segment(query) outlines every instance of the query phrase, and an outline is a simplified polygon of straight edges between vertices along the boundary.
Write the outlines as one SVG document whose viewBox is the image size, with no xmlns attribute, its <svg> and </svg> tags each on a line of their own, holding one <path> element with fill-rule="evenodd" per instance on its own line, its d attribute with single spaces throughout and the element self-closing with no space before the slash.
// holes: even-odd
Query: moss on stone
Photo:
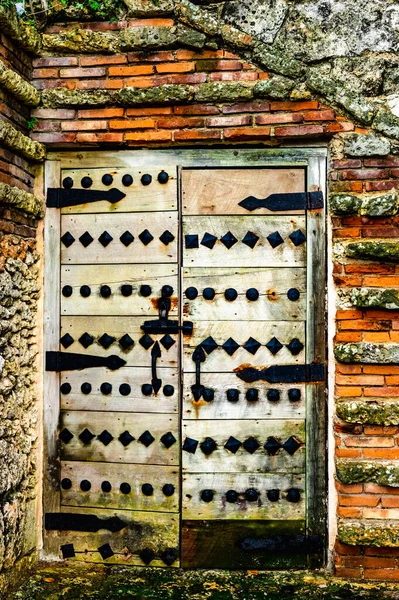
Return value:
<svg viewBox="0 0 399 600">
<path fill-rule="evenodd" d="M 303 77 L 305 73 L 305 65 L 289 55 L 286 51 L 282 52 L 265 44 L 259 43 L 255 47 L 252 55 L 254 60 L 264 68 L 278 74 L 283 75 L 288 77 L 299 78 Z"/>
<path fill-rule="evenodd" d="M 19 209 L 36 217 L 44 217 L 44 200 L 17 187 L 0 182 L 0 204 L 4 204 L 11 205 Z"/>
<path fill-rule="evenodd" d="M 394 465 L 367 461 L 360 461 L 336 460 L 336 471 L 337 479 L 342 483 L 346 485 L 360 483 L 374 483 L 381 486 L 395 487 L 399 487 L 399 467 Z"/>
<path fill-rule="evenodd" d="M 389 110 L 384 108 L 378 111 L 374 120 L 373 125 L 376 130 L 390 137 L 399 138 L 399 118 L 394 115 Z"/>
<path fill-rule="evenodd" d="M 0 86 L 7 90 L 8 92 L 27 106 L 36 107 L 40 102 L 40 93 L 29 83 L 14 71 L 6 67 L 0 59 Z"/>
<path fill-rule="evenodd" d="M 160 87 L 142 88 L 126 87 L 115 93 L 114 98 L 117 102 L 125 106 L 131 106 L 145 104 L 166 104 L 180 102 L 189 102 L 192 98 L 194 94 L 194 90 L 192 86 L 184 85 L 165 85 Z"/>
<path fill-rule="evenodd" d="M 353 305 L 359 308 L 372 308 L 395 309 L 399 308 L 399 289 L 373 288 L 353 288 L 350 292 L 350 300 Z"/>
<path fill-rule="evenodd" d="M 373 134 L 366 134 L 350 133 L 344 137 L 344 151 L 345 155 L 357 157 L 380 156 L 387 156 L 390 152 L 391 147 L 389 140 L 376 136 Z"/>
<path fill-rule="evenodd" d="M 253 86 L 237 83 L 212 82 L 202 84 L 198 87 L 195 93 L 195 100 L 201 102 L 217 102 L 250 100 L 253 96 Z"/>
<path fill-rule="evenodd" d="M 295 81 L 288 78 L 276 75 L 268 79 L 257 82 L 254 87 L 254 96 L 261 98 L 269 98 L 278 100 L 282 100 L 288 98 L 292 90 L 295 86 Z"/>
<path fill-rule="evenodd" d="M 176 27 L 152 27 L 145 26 L 143 27 L 128 27 L 122 30 L 119 34 L 119 49 L 122 51 L 141 49 L 171 48 L 177 43 L 177 31 Z"/>
<path fill-rule="evenodd" d="M 186 0 L 182 0 L 175 2 L 175 12 L 179 20 L 211 36 L 215 36 L 219 34 L 220 28 L 218 20 L 210 12 L 205 10 Z"/>
<path fill-rule="evenodd" d="M 254 39 L 251 35 L 247 34 L 232 26 L 227 24 L 225 24 L 220 26 L 220 34 L 224 42 L 230 47 L 235 48 L 245 49 L 249 49 L 255 44 Z"/>
<path fill-rule="evenodd" d="M 336 404 L 336 413 L 339 418 L 348 423 L 362 424 L 381 425 L 385 426 L 394 425 L 399 425 L 399 402 L 382 401 L 381 399 L 371 399 L 367 401 L 356 400 L 342 401 Z"/>
<path fill-rule="evenodd" d="M 338 538 L 341 543 L 354 546 L 394 547 L 399 547 L 399 526 L 395 524 L 385 524 L 385 525 L 369 523 L 351 522 L 352 523 L 341 522 L 338 526 Z"/>
<path fill-rule="evenodd" d="M 44 146 L 38 142 L 33 141 L 12 126 L 11 124 L 4 121 L 0 121 L 0 143 L 4 144 L 9 149 L 33 161 L 41 161 L 45 158 L 46 151 Z"/>
<path fill-rule="evenodd" d="M 347 245 L 346 250 L 347 256 L 354 258 L 369 260 L 387 261 L 394 262 L 399 262 L 399 242 L 390 242 L 369 241 L 365 242 L 354 242 Z"/>
<path fill-rule="evenodd" d="M 83 53 L 117 53 L 119 50 L 119 35 L 111 32 L 95 31 L 88 29 L 75 28 L 75 29 L 68 30 L 55 34 L 42 34 L 43 50 L 48 51 L 62 53 L 68 53 L 72 52 Z"/>
<path fill-rule="evenodd" d="M 182 45 L 192 48 L 196 48 L 200 49 L 204 47 L 207 37 L 201 32 L 183 25 L 179 24 L 177 27 L 177 42 Z"/>
<path fill-rule="evenodd" d="M 90 106 L 103 106 L 115 104 L 114 94 L 106 90 L 70 90 L 63 88 L 46 89 L 42 93 L 41 105 L 45 108 L 81 107 Z"/>
<path fill-rule="evenodd" d="M 396 190 L 378 195 L 365 195 L 359 196 L 345 193 L 337 194 L 331 194 L 329 198 L 329 208 L 331 213 L 336 214 L 358 214 L 375 217 L 382 216 L 394 216 L 398 211 L 398 194 Z"/>
<path fill-rule="evenodd" d="M 128 16 L 133 17 L 149 17 L 162 15 L 172 13 L 174 8 L 174 0 L 123 0 L 128 10 Z"/>
<path fill-rule="evenodd" d="M 10 2 L 6 4 L 0 4 L 0 31 L 6 34 L 15 42 L 17 46 L 35 55 L 39 54 L 42 48 L 42 41 L 41 36 L 35 26 L 22 20 L 19 18 L 14 4 Z"/>
<path fill-rule="evenodd" d="M 329 198 L 329 207 L 330 211 L 334 214 L 354 214 L 358 212 L 360 208 L 362 200 L 358 197 L 350 194 L 332 194 Z"/>
<path fill-rule="evenodd" d="M 391 343 L 379 343 L 359 342 L 357 343 L 349 343 L 337 344 L 334 349 L 334 355 L 339 362 L 348 363 L 386 364 L 394 364 L 399 363 L 399 344 Z"/>
</svg>

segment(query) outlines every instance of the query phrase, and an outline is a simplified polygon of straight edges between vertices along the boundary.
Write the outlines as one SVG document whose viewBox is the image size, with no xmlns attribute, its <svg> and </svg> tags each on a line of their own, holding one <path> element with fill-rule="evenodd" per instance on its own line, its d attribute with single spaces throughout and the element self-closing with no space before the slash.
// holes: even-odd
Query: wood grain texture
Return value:
<svg viewBox="0 0 399 600">
<path fill-rule="evenodd" d="M 305 169 L 283 168 L 281 169 L 195 169 L 191 170 L 183 169 L 182 174 L 183 206 L 183 214 L 187 215 L 206 214 L 238 214 L 247 215 L 248 211 L 239 206 L 240 202 L 250 195 L 262 199 L 274 193 L 304 192 L 305 188 Z M 258 209 L 257 214 L 271 214 L 267 209 Z M 305 211 L 296 211 L 300 214 Z"/>
<path fill-rule="evenodd" d="M 61 264 L 80 264 L 151 263 L 168 263 L 177 261 L 177 213 L 172 211 L 167 213 L 105 214 L 62 215 L 61 220 L 61 237 L 68 231 L 76 240 L 68 248 L 61 242 Z M 166 231 L 172 233 L 176 240 L 166 245 L 159 240 L 160 236 Z M 134 235 L 134 240 L 129 246 L 125 246 L 119 239 L 127 231 Z M 114 239 L 104 248 L 98 238 L 106 231 Z M 154 239 L 146 245 L 139 239 L 139 235 L 147 229 Z M 87 247 L 83 246 L 79 239 L 86 231 L 90 234 L 93 240 Z"/>
<path fill-rule="evenodd" d="M 305 320 L 306 314 L 306 271 L 301 268 L 287 268 L 283 269 L 265 268 L 233 268 L 213 267 L 215 268 L 189 268 L 183 270 L 183 291 L 194 286 L 198 291 L 198 297 L 192 301 L 183 293 L 183 317 L 199 320 L 224 320 L 259 321 L 272 320 L 296 321 Z M 235 289 L 238 294 L 237 299 L 230 303 L 225 297 L 225 291 L 230 288 Z M 288 300 L 287 291 L 293 288 L 297 289 L 300 294 L 298 301 Z M 246 294 L 249 289 L 256 289 L 259 293 L 259 300 L 251 301 L 247 299 Z M 208 300 L 203 297 L 203 290 L 211 287 L 215 293 L 213 300 Z"/>
<path fill-rule="evenodd" d="M 115 508 L 123 510 L 162 512 L 179 512 L 179 468 L 173 467 L 142 465 L 123 465 L 112 463 L 91 463 L 74 461 L 61 463 L 61 480 L 68 478 L 73 486 L 68 490 L 61 489 L 61 505 L 66 506 L 104 508 Z M 164 494 L 162 489 L 165 484 L 173 484 L 175 492 L 169 497 Z M 153 494 L 148 497 L 142 491 L 142 485 L 147 483 L 151 484 L 153 488 Z M 80 489 L 81 480 L 88 480 L 91 484 L 91 489 L 85 492 Z M 121 483 L 128 483 L 132 489 L 129 494 L 123 494 L 120 490 Z M 112 485 L 111 492 L 105 493 L 101 487 L 104 480 Z"/>
<path fill-rule="evenodd" d="M 115 372 L 102 368 L 96 368 L 79 371 L 62 372 L 61 377 L 61 384 L 66 383 L 71 386 L 71 391 L 67 393 L 61 393 L 61 408 L 65 410 L 88 411 L 109 411 L 111 414 L 117 412 L 148 413 L 177 413 L 179 402 L 179 385 L 177 369 L 161 368 L 157 370 L 158 377 L 162 380 L 162 387 L 156 396 L 153 392 L 150 396 L 143 395 L 142 386 L 151 382 L 151 369 L 147 367 L 123 367 Z M 112 387 L 111 394 L 103 394 L 100 388 L 103 383 L 109 383 Z M 89 383 L 92 388 L 90 394 L 83 394 L 80 387 L 84 383 Z M 170 396 L 165 395 L 163 390 L 166 385 L 173 386 L 175 392 Z M 124 384 L 129 385 L 131 389 L 128 395 L 121 394 L 120 386 Z"/>
<path fill-rule="evenodd" d="M 222 425 L 219 421 L 184 421 L 182 429 L 182 438 L 183 444 L 187 437 L 199 441 L 195 454 L 183 450 L 182 457 L 182 464 L 183 472 L 196 473 L 292 473 L 299 474 L 304 472 L 305 458 L 305 425 L 304 421 L 274 420 L 225 420 Z M 270 437 L 274 437 L 283 444 L 292 436 L 301 443 L 299 448 L 292 456 L 282 448 L 273 456 L 269 456 L 263 446 Z M 252 455 L 241 446 L 235 454 L 223 447 L 228 440 L 231 436 L 243 443 L 251 437 L 255 438 L 260 446 Z M 218 447 L 208 456 L 201 451 L 200 444 L 208 437 L 213 439 Z"/>
<path fill-rule="evenodd" d="M 203 519 L 210 520 L 226 519 L 236 521 L 258 519 L 304 520 L 305 514 L 304 473 L 299 476 L 290 475 L 239 474 L 206 473 L 202 474 L 185 474 L 183 478 L 182 501 L 182 519 L 199 520 Z M 287 493 L 290 488 L 300 491 L 300 502 L 294 503 L 287 501 Z M 245 491 L 251 488 L 255 489 L 259 494 L 258 500 L 252 502 L 247 500 L 245 496 Z M 279 490 L 280 496 L 279 501 L 271 502 L 266 495 L 268 490 Z M 214 495 L 212 502 L 206 502 L 201 499 L 202 490 L 212 490 Z M 226 501 L 226 493 L 230 490 L 235 490 L 239 495 L 237 501 L 233 503 Z"/>
<path fill-rule="evenodd" d="M 63 460 L 75 460 L 93 462 L 104 462 L 157 465 L 179 465 L 179 444 L 178 421 L 177 416 L 173 415 L 120 413 L 112 414 L 105 412 L 70 411 L 61 413 L 61 431 L 65 428 L 75 436 L 67 443 L 61 443 L 61 456 Z M 176 440 L 170 448 L 166 448 L 159 439 L 168 432 L 172 432 Z M 96 436 L 90 443 L 85 444 L 80 440 L 79 436 L 86 428 Z M 150 432 L 155 440 L 147 447 L 139 441 L 140 436 L 146 431 Z M 110 432 L 114 439 L 106 446 L 97 437 L 104 431 Z M 126 430 L 134 439 L 128 446 L 124 446 L 118 438 Z"/>
<path fill-rule="evenodd" d="M 178 311 L 178 266 L 173 264 L 131 265 L 72 265 L 61 267 L 61 289 L 66 285 L 72 287 L 73 293 L 68 298 L 61 294 L 61 315 L 143 315 L 147 317 L 158 317 L 158 299 L 161 295 L 162 287 L 166 285 L 173 286 L 174 294 L 171 298 L 171 309 L 169 313 L 170 317 L 176 318 Z M 99 292 L 102 285 L 110 286 L 111 294 L 110 298 L 103 298 Z M 91 293 L 89 297 L 83 297 L 80 293 L 80 288 L 83 284 L 91 287 Z M 132 294 L 126 297 L 122 294 L 121 287 L 126 284 L 132 286 Z M 140 291 L 142 285 L 151 286 L 151 295 L 144 297 Z"/>
<path fill-rule="evenodd" d="M 131 167 L 127 169 L 110 168 L 74 169 L 66 169 L 62 171 L 62 178 L 71 177 L 74 183 L 72 190 L 82 189 L 81 181 L 83 177 L 90 177 L 93 183 L 90 189 L 95 190 L 108 190 L 115 188 L 126 194 L 125 198 L 114 204 L 104 201 L 83 204 L 62 209 L 62 214 L 83 213 L 143 212 L 176 210 L 177 204 L 177 188 L 176 167 L 168 168 L 169 180 L 167 184 L 159 184 L 157 178 L 162 169 L 153 167 L 140 169 Z M 144 187 L 140 180 L 143 174 L 149 174 L 152 178 L 151 184 Z M 122 179 L 125 174 L 131 175 L 133 179 L 132 185 L 128 186 L 123 184 Z M 113 180 L 112 184 L 108 186 L 103 184 L 102 177 L 107 174 L 112 176 Z"/>
<path fill-rule="evenodd" d="M 243 217 L 233 216 L 205 216 L 183 216 L 183 266 L 216 267 L 222 265 L 226 267 L 286 267 L 305 266 L 306 256 L 306 243 L 296 247 L 288 236 L 299 229 L 306 235 L 306 222 L 304 216 L 247 216 Z M 248 232 L 255 234 L 260 238 L 253 249 L 241 242 Z M 212 250 L 200 243 L 206 232 L 218 238 Z M 266 237 L 278 231 L 284 242 L 273 249 Z M 232 233 L 238 241 L 229 250 L 220 240 L 228 232 Z M 185 235 L 198 235 L 199 248 L 186 248 Z"/>
</svg>

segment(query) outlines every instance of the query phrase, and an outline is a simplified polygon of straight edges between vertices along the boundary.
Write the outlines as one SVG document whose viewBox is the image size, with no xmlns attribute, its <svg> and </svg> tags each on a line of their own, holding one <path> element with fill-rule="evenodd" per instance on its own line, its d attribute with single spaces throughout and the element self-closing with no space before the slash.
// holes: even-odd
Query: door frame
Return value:
<svg viewBox="0 0 399 600">
<path fill-rule="evenodd" d="M 321 362 L 327 366 L 325 301 L 320 292 L 326 284 L 326 181 L 327 147 L 299 147 L 282 149 L 228 147 L 224 148 L 98 151 L 49 152 L 44 168 L 45 195 L 49 187 L 61 187 L 61 169 L 115 168 L 144 167 L 178 167 L 179 178 L 183 167 L 223 168 L 302 167 L 306 169 L 307 191 L 322 190 L 325 201 L 323 210 L 307 210 L 307 289 L 306 352 L 307 362 Z M 307 534 L 323 539 L 323 549 L 317 548 L 309 554 L 309 568 L 319 568 L 326 565 L 327 543 L 327 475 L 326 416 L 327 378 L 325 382 L 306 386 L 306 512 Z M 44 352 L 58 349 L 60 325 L 60 209 L 47 209 L 44 225 Z M 59 373 L 46 371 L 43 364 L 44 394 L 43 513 L 60 511 L 59 473 L 59 450 L 57 436 L 59 420 Z M 58 547 L 48 538 L 43 546 L 46 559 L 58 557 Z M 181 194 L 181 185 L 178 181 L 179 203 Z"/>
</svg>

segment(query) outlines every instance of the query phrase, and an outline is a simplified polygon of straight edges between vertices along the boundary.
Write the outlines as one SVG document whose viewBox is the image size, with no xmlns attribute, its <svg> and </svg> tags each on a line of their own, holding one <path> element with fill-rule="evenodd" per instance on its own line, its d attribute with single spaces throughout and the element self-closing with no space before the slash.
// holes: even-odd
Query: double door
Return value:
<svg viewBox="0 0 399 600">
<path fill-rule="evenodd" d="M 322 216 L 320 193 L 309 194 L 306 167 L 256 168 L 195 168 L 167 162 L 153 168 L 133 167 L 125 168 L 66 168 L 48 178 L 48 213 L 53 224 L 47 229 L 47 253 L 52 247 L 51 280 L 46 289 L 48 307 L 58 307 L 58 316 L 46 315 L 52 326 L 52 345 L 46 354 L 47 399 L 53 403 L 53 433 L 47 432 L 48 469 L 45 505 L 45 544 L 48 552 L 67 559 L 112 564 L 217 568 L 272 568 L 301 567 L 322 562 L 323 548 L 323 403 L 323 330 L 317 320 L 322 304 L 322 271 L 318 274 L 320 288 L 316 291 L 313 252 L 323 269 L 320 247 Z"/>
</svg>

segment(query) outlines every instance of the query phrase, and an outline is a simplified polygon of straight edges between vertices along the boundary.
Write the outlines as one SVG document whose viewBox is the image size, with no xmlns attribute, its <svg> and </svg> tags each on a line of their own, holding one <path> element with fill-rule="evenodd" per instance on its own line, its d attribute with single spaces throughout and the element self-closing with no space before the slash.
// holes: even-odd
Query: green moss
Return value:
<svg viewBox="0 0 399 600">
<path fill-rule="evenodd" d="M 0 182 L 0 203 L 2 204 L 11 205 L 19 209 L 36 217 L 44 217 L 44 200 L 19 188 Z"/>
<path fill-rule="evenodd" d="M 122 30 L 119 35 L 119 47 L 121 51 L 141 49 L 172 48 L 177 42 L 176 27 L 129 27 Z"/>
<path fill-rule="evenodd" d="M 392 525 L 377 525 L 361 523 L 340 523 L 338 527 L 338 538 L 341 543 L 349 545 L 358 546 L 389 547 L 399 547 L 399 527 Z"/>
<path fill-rule="evenodd" d="M 339 402 L 336 407 L 336 413 L 339 418 L 348 423 L 365 424 L 389 426 L 392 425 L 399 425 L 399 402 L 382 401 L 378 399 L 370 399 L 368 402 L 355 400 Z"/>
<path fill-rule="evenodd" d="M 360 308 L 373 308 L 396 309 L 399 307 L 399 289 L 373 288 L 353 288 L 350 292 L 349 298 L 353 305 Z"/>
<path fill-rule="evenodd" d="M 195 93 L 195 100 L 201 102 L 216 102 L 250 100 L 253 96 L 253 86 L 245 85 L 240 83 L 211 82 L 213 83 L 207 83 L 200 85 Z"/>
<path fill-rule="evenodd" d="M 62 0 L 54 0 L 50 3 L 49 10 L 49 21 L 75 20 L 79 21 L 84 20 L 106 20 L 117 19 L 126 9 L 124 0 Z"/>
<path fill-rule="evenodd" d="M 165 86 L 146 88 L 141 88 L 127 87 L 120 90 L 114 95 L 114 99 L 119 103 L 126 106 L 131 106 L 145 104 L 166 104 L 180 102 L 187 102 L 192 99 L 194 92 L 192 86 L 184 85 L 163 85 Z"/>
<path fill-rule="evenodd" d="M 366 242 L 354 242 L 347 245 L 346 250 L 347 256 L 360 259 L 384 261 L 399 262 L 399 242 L 390 242 L 368 241 Z"/>
<path fill-rule="evenodd" d="M 358 197 L 353 195 L 347 194 L 332 194 L 329 198 L 329 209 L 331 213 L 336 214 L 354 214 L 358 212 L 360 208 L 362 200 Z"/>
<path fill-rule="evenodd" d="M 383 464 L 375 462 L 361 461 L 352 461 L 336 460 L 336 476 L 340 482 L 346 485 L 360 483 L 374 483 L 381 486 L 399 487 L 399 467 L 391 464 Z"/>
<path fill-rule="evenodd" d="M 285 49 L 281 52 L 275 48 L 272 49 L 271 47 L 261 43 L 255 46 L 253 53 L 253 59 L 264 68 L 278 74 L 283 75 L 288 77 L 299 78 L 303 77 L 305 73 L 305 65 L 288 54 Z"/>
<path fill-rule="evenodd" d="M 280 100 L 288 98 L 296 82 L 288 78 L 276 75 L 268 79 L 257 82 L 254 87 L 254 97 L 269 98 Z"/>
<path fill-rule="evenodd" d="M 358 214 L 375 217 L 384 216 L 391 216 L 397 214 L 398 210 L 398 195 L 397 190 L 383 194 L 377 195 L 358 196 L 351 194 L 331 194 L 329 200 L 329 209 L 332 214 Z"/>
<path fill-rule="evenodd" d="M 45 158 L 46 151 L 44 146 L 38 142 L 33 141 L 16 129 L 10 124 L 4 121 L 0 121 L 0 142 L 9 149 L 33 161 L 41 161 Z"/>
<path fill-rule="evenodd" d="M 186 0 L 181 0 L 176 2 L 175 3 L 175 14 L 181 21 L 211 36 L 216 36 L 219 32 L 219 22 L 212 14 L 205 10 Z"/>
<path fill-rule="evenodd" d="M 337 360 L 344 363 L 388 364 L 394 364 L 399 363 L 399 344 L 390 343 L 383 344 L 363 342 L 351 343 L 337 344 L 334 349 L 334 354 Z"/>
<path fill-rule="evenodd" d="M 91 106 L 103 106 L 115 104 L 114 94 L 105 90 L 68 90 L 64 88 L 55 88 L 42 91 L 42 106 L 46 108 L 78 107 Z"/>
<path fill-rule="evenodd" d="M 385 109 L 380 109 L 377 114 L 373 122 L 373 125 L 376 130 L 384 134 L 399 139 L 399 118 L 392 114 L 389 110 Z"/>
<path fill-rule="evenodd" d="M 56 34 L 42 34 L 43 49 L 47 51 L 62 53 L 78 52 L 79 53 L 117 53 L 119 50 L 119 36 L 111 32 L 95 31 L 88 29 L 75 28 L 77 29 L 65 30 Z"/>
</svg>

